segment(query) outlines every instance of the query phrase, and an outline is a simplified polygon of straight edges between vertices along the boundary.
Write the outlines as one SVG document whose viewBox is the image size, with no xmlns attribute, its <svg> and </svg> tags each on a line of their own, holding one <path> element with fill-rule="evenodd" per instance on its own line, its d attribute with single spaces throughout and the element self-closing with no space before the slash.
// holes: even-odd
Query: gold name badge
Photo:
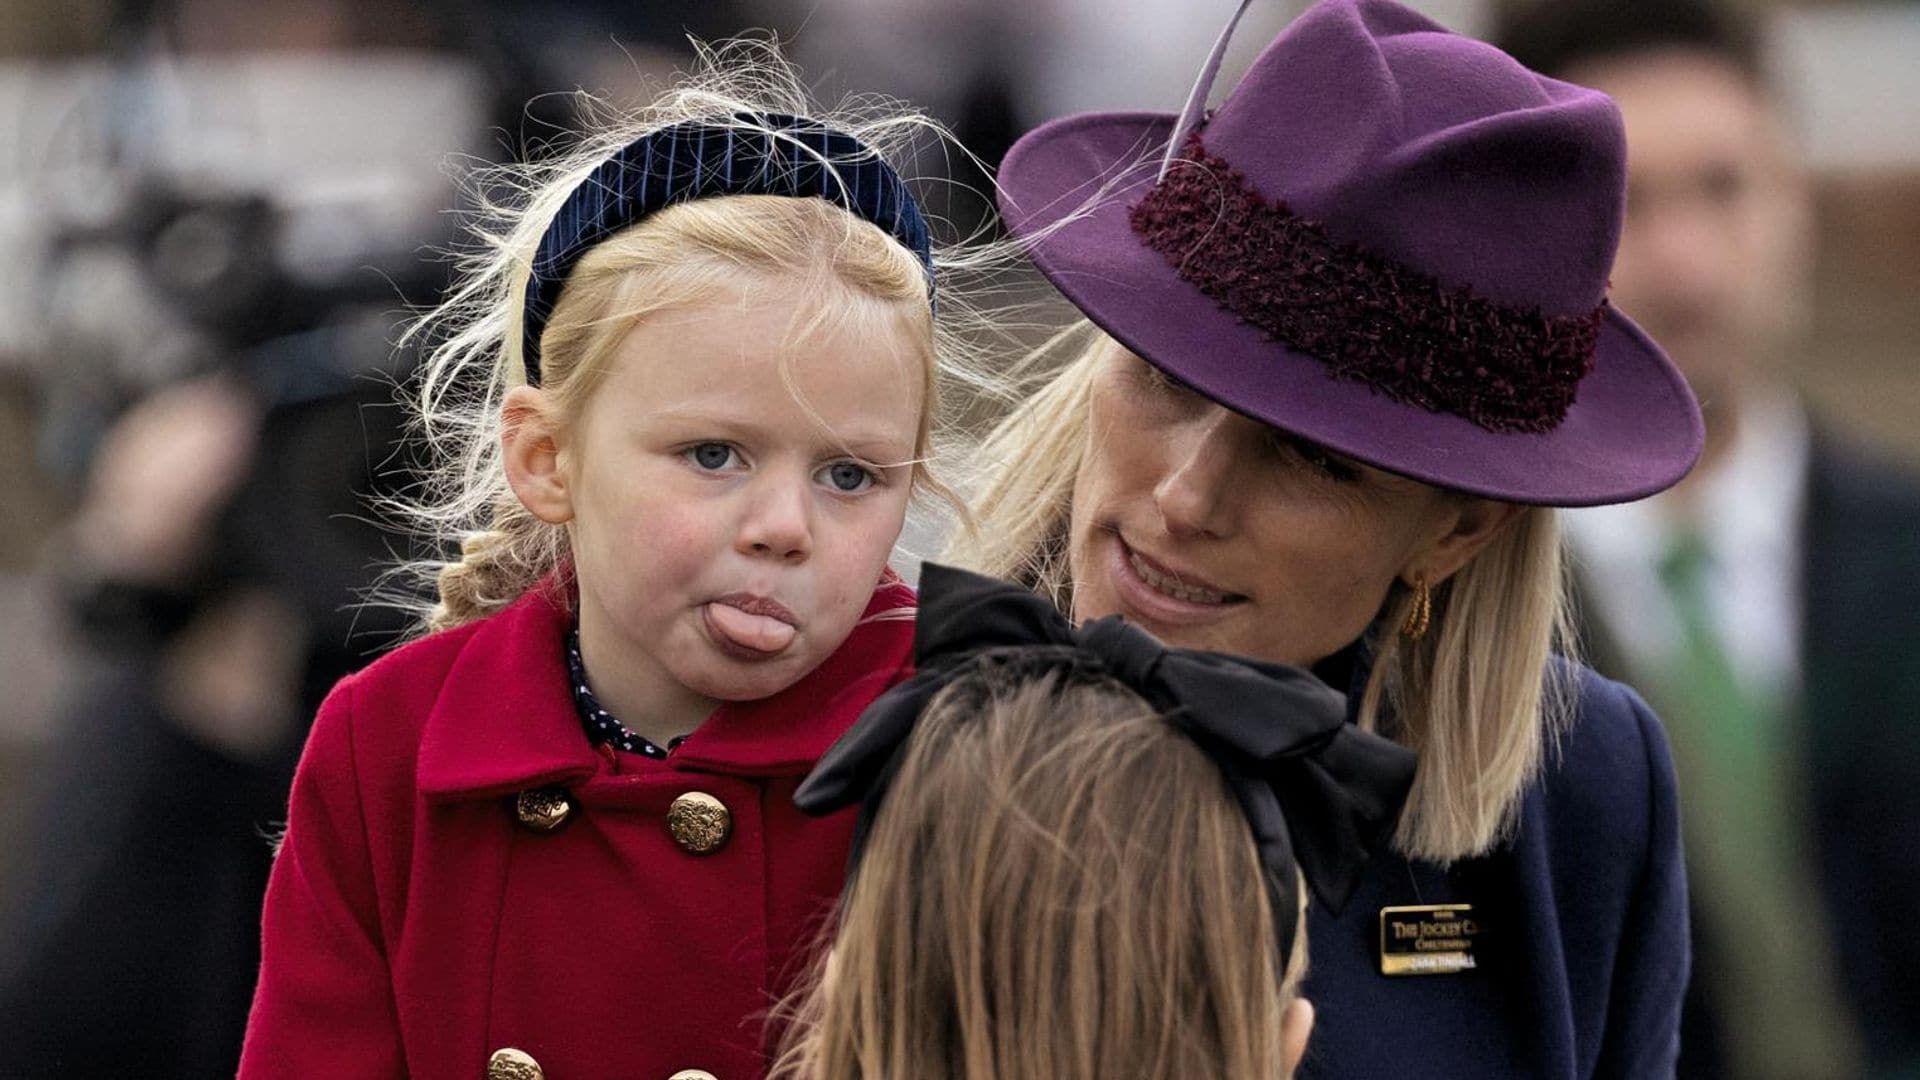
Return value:
<svg viewBox="0 0 1920 1080">
<path fill-rule="evenodd" d="M 1382 975 L 1391 976 L 1448 974 L 1475 969 L 1474 945 L 1482 930 L 1469 903 L 1452 905 L 1387 907 L 1380 910 L 1380 962 Z"/>
</svg>

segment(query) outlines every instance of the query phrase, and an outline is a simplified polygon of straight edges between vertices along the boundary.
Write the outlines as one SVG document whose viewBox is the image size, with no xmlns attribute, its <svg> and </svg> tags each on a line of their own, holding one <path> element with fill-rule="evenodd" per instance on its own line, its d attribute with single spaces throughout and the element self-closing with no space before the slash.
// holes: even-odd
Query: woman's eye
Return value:
<svg viewBox="0 0 1920 1080">
<path fill-rule="evenodd" d="M 1297 458 L 1319 473 L 1337 481 L 1352 482 L 1360 479 L 1360 472 L 1355 466 L 1320 445 L 1285 432 L 1275 430 L 1272 437 L 1276 448 L 1283 454 Z"/>
<path fill-rule="evenodd" d="M 693 464 L 702 469 L 710 471 L 718 471 L 727 468 L 735 463 L 738 454 L 731 445 L 724 443 L 713 442 L 700 444 L 689 448 L 682 452 Z"/>
<path fill-rule="evenodd" d="M 1191 387 L 1153 364 L 1143 362 L 1149 386 L 1159 393 L 1182 396 L 1190 395 L 1194 393 Z"/>
<path fill-rule="evenodd" d="M 840 462 L 827 466 L 820 474 L 826 483 L 840 493 L 855 493 L 865 490 L 875 482 L 875 474 L 864 466 L 850 462 Z"/>
<path fill-rule="evenodd" d="M 1185 383 L 1146 361 L 1136 358 L 1132 361 L 1135 366 L 1126 383 L 1132 400 L 1148 416 L 1166 418 L 1182 415 L 1208 402 Z"/>
</svg>

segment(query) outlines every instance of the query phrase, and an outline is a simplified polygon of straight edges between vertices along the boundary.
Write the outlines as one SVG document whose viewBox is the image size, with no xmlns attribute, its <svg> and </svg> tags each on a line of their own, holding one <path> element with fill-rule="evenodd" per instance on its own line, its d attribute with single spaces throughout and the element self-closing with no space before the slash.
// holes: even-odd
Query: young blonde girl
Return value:
<svg viewBox="0 0 1920 1080">
<path fill-rule="evenodd" d="M 1077 631 L 1023 588 L 930 564 L 923 573 L 917 677 L 874 704 L 799 791 L 800 805 L 821 812 L 864 799 L 863 828 L 832 948 L 810 990 L 798 999 L 777 1074 L 785 1080 L 913 1077 L 917 1080 L 1172 1080 L 1189 1077 L 1289 1077 L 1302 1056 L 1313 1008 L 1297 994 L 1306 965 L 1303 867 L 1319 895 L 1338 905 L 1370 842 L 1385 838 L 1412 777 L 1412 754 L 1345 724 L 1344 701 L 1304 672 L 1212 655 L 1170 653 L 1140 631 L 1106 619 Z"/>
<path fill-rule="evenodd" d="M 880 152 L 930 128 L 913 116 L 813 117 L 792 73 L 767 46 L 735 45 L 704 56 L 702 69 L 654 105 L 553 163 L 511 176 L 521 193 L 482 224 L 483 249 L 422 332 L 433 347 L 419 388 L 419 430 L 438 471 L 410 509 L 415 523 L 459 555 L 412 566 L 438 585 L 425 636 L 340 683 L 320 711 L 299 771 L 265 912 L 264 959 L 241 1069 L 242 1076 L 750 1077 L 764 1070 L 763 1020 L 838 892 L 852 822 L 805 818 L 790 805 L 796 783 L 866 704 L 904 674 L 913 596 L 886 567 L 912 495 L 944 492 L 925 469 L 937 417 L 935 265 L 924 219 Z"/>
</svg>

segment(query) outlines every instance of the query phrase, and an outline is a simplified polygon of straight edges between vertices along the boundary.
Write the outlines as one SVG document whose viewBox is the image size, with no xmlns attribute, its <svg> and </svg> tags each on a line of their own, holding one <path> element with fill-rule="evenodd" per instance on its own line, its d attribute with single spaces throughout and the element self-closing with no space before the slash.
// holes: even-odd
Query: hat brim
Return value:
<svg viewBox="0 0 1920 1080">
<path fill-rule="evenodd" d="M 1100 112 L 1053 121 L 1024 136 L 1008 153 L 999 172 L 1001 214 L 1013 233 L 1029 240 L 1032 261 L 1058 290 L 1119 343 L 1223 405 L 1373 466 L 1444 488 L 1522 504 L 1582 506 L 1631 501 L 1666 489 L 1685 475 L 1700 455 L 1705 431 L 1697 403 L 1680 373 L 1643 331 L 1610 305 L 1601 328 L 1593 371 L 1580 382 L 1575 402 L 1562 422 L 1545 434 L 1494 432 L 1461 418 L 1396 401 L 1362 382 L 1334 378 L 1324 364 L 1238 321 L 1133 234 L 1127 212 L 1151 184 L 1175 117 L 1161 114 Z"/>
</svg>

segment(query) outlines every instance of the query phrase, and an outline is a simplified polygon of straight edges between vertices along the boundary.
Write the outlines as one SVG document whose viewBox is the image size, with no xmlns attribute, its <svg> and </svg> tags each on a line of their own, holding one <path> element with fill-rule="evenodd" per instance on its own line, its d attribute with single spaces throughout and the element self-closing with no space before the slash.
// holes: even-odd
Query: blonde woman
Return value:
<svg viewBox="0 0 1920 1080">
<path fill-rule="evenodd" d="M 1553 654 L 1567 648 L 1557 507 L 1635 500 L 1677 482 L 1699 455 L 1698 405 L 1663 353 L 1604 298 L 1623 202 L 1624 150 L 1618 113 L 1605 96 L 1542 77 L 1387 0 L 1327 0 L 1310 8 L 1258 58 L 1235 91 L 1202 121 L 1206 77 L 1183 115 L 1092 114 L 1049 123 L 1017 143 L 1001 169 L 1003 211 L 1043 272 L 1087 316 L 1076 357 L 987 440 L 976 532 L 958 540 L 949 561 L 1029 585 L 1079 620 L 1119 614 L 1170 643 L 1307 666 L 1352 695 L 1355 722 L 1418 752 L 1419 771 L 1389 857 L 1373 866 L 1344 913 L 1309 912 L 1319 1024 L 1305 1076 L 1648 1077 L 1672 1074 L 1688 944 L 1672 769 L 1661 728 L 1635 694 Z"/>
<path fill-rule="evenodd" d="M 1301 1058 L 1313 1011 L 1297 994 L 1305 963 L 1302 878 L 1322 904 L 1341 905 L 1375 839 L 1390 829 L 1413 776 L 1412 752 L 1344 723 L 1344 698 L 1302 670 L 1168 648 L 1118 619 L 1097 620 L 1076 631 L 1045 600 L 1018 586 L 930 564 L 922 575 L 913 680 L 881 697 L 825 756 L 795 797 L 801 808 L 821 814 L 860 802 L 854 868 L 825 970 L 801 1006 L 777 1075 L 787 1080 L 911 1077 L 917 1080 L 1183 1080 L 1190 1077 L 1287 1077 Z"/>
</svg>

